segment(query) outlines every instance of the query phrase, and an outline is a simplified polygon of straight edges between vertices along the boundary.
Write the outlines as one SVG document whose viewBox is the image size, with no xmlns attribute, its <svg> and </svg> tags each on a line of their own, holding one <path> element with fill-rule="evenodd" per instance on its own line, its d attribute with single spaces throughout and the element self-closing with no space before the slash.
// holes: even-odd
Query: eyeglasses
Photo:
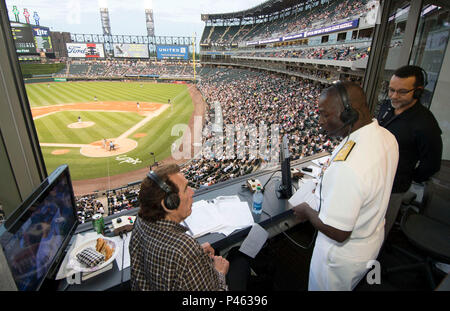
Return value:
<svg viewBox="0 0 450 311">
<path fill-rule="evenodd" d="M 396 90 L 392 88 L 389 87 L 388 90 L 390 95 L 391 94 L 397 93 L 397 94 L 402 96 L 407 94 L 411 92 L 412 91 L 416 90 L 416 88 L 415 88 L 408 90 L 402 89 Z"/>
</svg>

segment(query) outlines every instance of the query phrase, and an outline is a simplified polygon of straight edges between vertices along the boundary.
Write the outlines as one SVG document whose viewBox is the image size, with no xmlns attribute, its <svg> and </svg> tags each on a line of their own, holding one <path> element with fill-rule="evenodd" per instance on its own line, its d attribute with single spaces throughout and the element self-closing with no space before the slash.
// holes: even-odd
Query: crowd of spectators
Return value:
<svg viewBox="0 0 450 311">
<path fill-rule="evenodd" d="M 162 78 L 167 77 L 189 77 L 193 76 L 193 71 L 192 64 L 188 62 L 173 62 L 169 63 L 162 61 L 138 60 L 129 60 L 108 59 L 104 60 L 91 61 L 85 60 L 68 60 L 66 68 L 54 76 L 61 77 L 83 77 L 92 78 L 103 77 L 107 78 L 112 77 L 123 77 L 129 75 L 156 75 Z"/>
<path fill-rule="evenodd" d="M 2 206 L 0 203 L 0 225 L 5 221 L 6 217 L 4 212 L 2 208 Z"/>
<path fill-rule="evenodd" d="M 98 198 L 96 194 L 89 194 L 91 195 L 86 195 L 76 199 L 76 206 L 78 219 L 79 223 L 84 223 L 92 219 L 92 216 L 98 213 L 104 215 L 105 215 L 105 209 L 102 202 Z"/>
<path fill-rule="evenodd" d="M 338 77 L 337 73 L 333 71 L 329 71 L 321 70 L 313 68 L 307 68 L 299 66 L 289 66 L 286 68 L 290 71 L 300 74 L 304 77 L 310 78 L 314 80 L 320 79 L 329 81 L 333 81 L 338 79 Z"/>
<path fill-rule="evenodd" d="M 139 186 L 135 187 L 126 187 L 114 190 L 107 192 L 108 211 L 108 215 L 111 215 L 119 213 L 124 210 L 132 209 L 133 208 L 138 207 L 139 204 L 138 201 Z"/>
<path fill-rule="evenodd" d="M 271 127 L 278 124 L 279 132 L 274 131 L 276 135 L 288 134 L 290 151 L 293 161 L 323 151 L 330 151 L 337 145 L 338 141 L 318 133 L 318 98 L 323 85 L 305 80 L 295 81 L 278 75 L 241 69 L 213 69 L 205 72 L 198 86 L 207 104 L 203 141 L 204 150 L 212 151 L 212 155 L 205 152 L 184 167 L 183 171 L 196 187 L 206 186 L 245 174 L 274 161 L 273 155 L 277 153 L 276 147 L 271 148 L 271 143 L 281 141 L 280 137 L 271 137 Z M 232 144 L 233 151 L 227 150 L 229 136 L 226 136 L 227 128 L 230 124 L 236 129 L 241 129 L 245 134 L 244 145 L 248 148 L 243 154 L 238 152 L 237 138 Z M 227 137 L 223 140 L 223 152 L 219 153 L 214 149 L 207 146 L 215 146 L 220 137 L 213 129 L 217 126 L 216 117 L 218 104 L 220 109 L 222 133 Z M 260 130 L 261 125 L 266 128 L 267 137 L 262 139 L 254 132 Z M 256 154 L 249 151 L 258 150 Z"/>
<path fill-rule="evenodd" d="M 109 191 L 106 192 L 106 197 L 101 197 L 96 193 L 86 195 L 76 198 L 76 206 L 79 223 L 84 223 L 90 221 L 93 215 L 98 213 L 103 215 L 104 217 L 118 213 L 122 211 L 138 207 L 139 203 L 138 204 L 139 185 L 135 186 L 127 186 Z M 106 208 L 100 200 L 103 198 L 106 204 Z"/>
<path fill-rule="evenodd" d="M 262 50 L 250 51 L 243 51 L 236 53 L 236 56 L 261 57 L 289 58 L 310 59 L 321 59 L 343 61 L 355 61 L 369 56 L 370 47 L 361 47 L 357 48 L 354 46 L 347 46 L 343 45 L 341 46 L 328 46 L 297 49 L 266 51 Z"/>
<path fill-rule="evenodd" d="M 354 16 L 362 16 L 367 12 L 366 5 L 368 0 L 331 0 L 326 3 L 320 4 L 311 8 L 305 8 L 303 11 L 299 11 L 289 16 L 284 16 L 259 24 L 257 24 L 250 28 L 248 25 L 241 26 L 242 30 L 232 31 L 237 33 L 233 36 L 227 35 L 228 31 L 223 30 L 228 26 L 216 27 L 212 33 L 202 38 L 202 43 L 206 43 L 214 45 L 214 43 L 224 44 L 237 43 L 244 41 L 252 41 L 273 38 L 289 34 L 293 34 L 308 30 L 315 28 L 319 28 Z M 214 34 L 214 31 L 220 33 L 220 35 Z"/>
</svg>

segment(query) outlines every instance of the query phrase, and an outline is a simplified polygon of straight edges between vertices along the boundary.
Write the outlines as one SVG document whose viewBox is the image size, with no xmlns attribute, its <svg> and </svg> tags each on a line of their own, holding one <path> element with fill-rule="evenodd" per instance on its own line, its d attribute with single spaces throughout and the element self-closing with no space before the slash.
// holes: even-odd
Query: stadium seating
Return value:
<svg viewBox="0 0 450 311">
<path fill-rule="evenodd" d="M 128 75 L 157 75 L 168 78 L 173 77 L 193 77 L 193 71 L 192 64 L 187 62 L 179 63 L 166 63 L 146 61 L 114 60 L 105 60 L 103 61 L 94 62 L 88 61 L 67 61 L 67 68 L 55 74 L 54 77 L 87 77 L 100 78 L 117 77 L 121 78 Z"/>
<path fill-rule="evenodd" d="M 234 154 L 228 153 L 231 149 L 224 149 L 222 154 L 216 152 L 213 157 L 208 157 L 208 153 L 204 152 L 201 158 L 190 161 L 183 169 L 187 179 L 197 188 L 206 186 L 232 178 L 238 177 L 262 168 L 269 164 L 274 150 L 269 150 L 272 139 L 270 129 L 272 125 L 279 124 L 280 134 L 289 134 L 291 152 L 294 160 L 326 150 L 330 151 L 339 141 L 330 139 L 318 133 L 318 119 L 317 100 L 321 87 L 305 80 L 298 82 L 277 75 L 242 69 L 233 69 L 216 68 L 201 71 L 201 81 L 198 86 L 207 103 L 206 119 L 203 143 L 204 149 L 211 145 L 214 150 L 215 135 L 214 131 L 215 109 L 216 103 L 220 103 L 223 122 L 223 133 L 226 133 L 226 125 L 232 125 L 246 131 L 245 138 L 243 144 L 248 148 L 247 152 L 240 155 L 235 141 L 233 146 Z M 251 154 L 249 150 L 256 148 L 263 142 L 250 137 L 251 124 L 258 126 L 265 124 L 269 130 L 267 137 L 268 148 L 265 153 Z"/>
<path fill-rule="evenodd" d="M 368 0 L 358 0 L 334 1 L 330 0 L 329 2 L 323 4 L 307 10 L 294 12 L 292 15 L 280 14 L 279 18 L 271 18 L 269 21 L 261 22 L 251 25 L 235 26 L 206 26 L 201 39 L 201 43 L 214 45 L 237 44 L 244 41 L 252 41 L 272 38 L 295 33 L 314 28 L 318 28 L 338 22 L 353 17 L 357 18 L 366 12 L 365 6 Z"/>
</svg>

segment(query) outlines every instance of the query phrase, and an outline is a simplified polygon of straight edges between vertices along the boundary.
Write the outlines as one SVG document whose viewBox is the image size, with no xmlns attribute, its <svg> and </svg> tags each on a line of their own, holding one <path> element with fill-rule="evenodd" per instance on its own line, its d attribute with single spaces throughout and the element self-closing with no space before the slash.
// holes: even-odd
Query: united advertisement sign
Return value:
<svg viewBox="0 0 450 311">
<path fill-rule="evenodd" d="M 164 46 L 160 45 L 156 47 L 157 57 L 158 60 L 164 59 L 168 59 L 172 58 L 188 60 L 188 47 L 186 46 Z"/>
</svg>

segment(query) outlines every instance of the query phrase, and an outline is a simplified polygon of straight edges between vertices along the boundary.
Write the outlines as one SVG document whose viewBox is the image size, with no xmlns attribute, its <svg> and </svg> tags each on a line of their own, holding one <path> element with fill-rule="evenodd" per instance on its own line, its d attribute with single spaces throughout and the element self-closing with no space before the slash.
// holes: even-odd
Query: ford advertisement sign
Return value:
<svg viewBox="0 0 450 311">
<path fill-rule="evenodd" d="M 103 58 L 105 57 L 104 53 L 103 44 L 91 43 L 66 43 L 67 53 L 68 51 L 68 57 L 73 58 Z"/>
</svg>

